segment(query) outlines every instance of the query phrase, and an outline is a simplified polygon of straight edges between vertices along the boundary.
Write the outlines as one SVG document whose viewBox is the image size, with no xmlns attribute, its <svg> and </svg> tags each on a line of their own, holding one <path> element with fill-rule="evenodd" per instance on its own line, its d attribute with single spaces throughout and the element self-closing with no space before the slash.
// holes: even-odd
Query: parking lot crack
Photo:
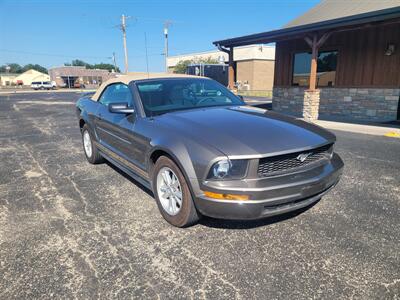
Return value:
<svg viewBox="0 0 400 300">
<path fill-rule="evenodd" d="M 226 279 L 225 280 L 223 273 L 220 272 L 211 267 L 206 264 L 195 255 L 188 249 L 186 248 L 182 248 L 182 249 L 188 257 L 188 258 L 193 260 L 200 264 L 200 265 L 206 269 L 207 273 L 204 280 L 204 281 L 203 285 L 207 280 L 206 280 L 209 276 L 211 274 L 217 277 L 217 279 L 221 280 L 223 284 L 227 285 L 233 289 L 235 293 L 236 299 L 242 299 L 241 292 L 240 288 L 235 287 L 237 286 Z"/>
</svg>

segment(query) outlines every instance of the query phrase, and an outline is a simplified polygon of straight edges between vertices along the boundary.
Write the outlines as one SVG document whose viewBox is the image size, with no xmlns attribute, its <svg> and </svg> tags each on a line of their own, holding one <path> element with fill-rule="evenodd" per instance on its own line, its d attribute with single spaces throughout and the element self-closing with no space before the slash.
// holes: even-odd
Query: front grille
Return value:
<svg viewBox="0 0 400 300">
<path fill-rule="evenodd" d="M 298 152 L 276 156 L 263 158 L 260 159 L 258 169 L 258 173 L 259 177 L 266 177 L 276 175 L 283 173 L 294 171 L 298 169 L 314 163 L 321 162 L 326 159 L 330 159 L 329 158 L 332 152 L 332 143 L 324 146 L 317 148 L 311 150 Z M 302 154 L 309 154 L 302 162 L 298 156 Z"/>
</svg>

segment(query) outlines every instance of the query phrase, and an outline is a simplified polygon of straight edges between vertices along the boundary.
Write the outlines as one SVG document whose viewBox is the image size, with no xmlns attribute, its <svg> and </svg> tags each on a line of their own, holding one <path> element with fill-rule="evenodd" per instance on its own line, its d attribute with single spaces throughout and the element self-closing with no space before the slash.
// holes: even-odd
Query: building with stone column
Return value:
<svg viewBox="0 0 400 300">
<path fill-rule="evenodd" d="M 281 29 L 214 42 L 217 47 L 229 53 L 233 49 L 244 45 L 276 43 L 273 101 L 273 110 L 280 112 L 312 119 L 320 118 L 338 120 L 353 120 L 382 122 L 400 120 L 399 100 L 400 96 L 400 0 L 388 0 L 374 1 L 352 0 L 342 1 L 324 0 L 303 15 L 295 19 Z"/>
</svg>

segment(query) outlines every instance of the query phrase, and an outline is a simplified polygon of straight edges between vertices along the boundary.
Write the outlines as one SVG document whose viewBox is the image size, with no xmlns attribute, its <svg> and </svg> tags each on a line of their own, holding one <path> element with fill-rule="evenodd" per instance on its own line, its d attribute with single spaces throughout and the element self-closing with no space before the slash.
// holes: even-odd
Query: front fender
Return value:
<svg viewBox="0 0 400 300">
<path fill-rule="evenodd" d="M 76 106 L 76 112 L 78 119 L 79 123 L 80 123 L 82 119 L 88 127 L 91 132 L 96 139 L 97 141 L 98 139 L 95 129 L 94 131 L 93 116 L 96 112 L 97 106 L 96 108 L 96 103 L 93 103 L 93 101 L 86 98 L 82 98 L 77 101 Z M 91 119 L 90 115 L 91 113 L 92 117 Z"/>
<path fill-rule="evenodd" d="M 167 137 L 161 137 L 151 141 L 152 148 L 148 156 L 150 158 L 153 153 L 160 150 L 166 152 L 177 164 L 183 173 L 186 179 L 191 185 L 193 195 L 197 196 L 202 194 L 200 187 L 201 180 L 203 179 L 209 167 L 210 162 L 217 157 L 225 156 L 223 153 L 216 150 L 191 139 L 179 137 L 172 137 L 170 135 Z"/>
</svg>

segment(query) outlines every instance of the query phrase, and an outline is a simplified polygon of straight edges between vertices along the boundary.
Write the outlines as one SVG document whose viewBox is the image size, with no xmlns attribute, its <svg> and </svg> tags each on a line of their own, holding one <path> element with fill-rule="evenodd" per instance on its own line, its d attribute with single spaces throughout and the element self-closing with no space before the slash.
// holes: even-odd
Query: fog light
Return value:
<svg viewBox="0 0 400 300">
<path fill-rule="evenodd" d="M 228 194 L 223 194 L 206 191 L 204 191 L 204 195 L 210 198 L 224 200 L 249 200 L 249 195 Z"/>
</svg>

